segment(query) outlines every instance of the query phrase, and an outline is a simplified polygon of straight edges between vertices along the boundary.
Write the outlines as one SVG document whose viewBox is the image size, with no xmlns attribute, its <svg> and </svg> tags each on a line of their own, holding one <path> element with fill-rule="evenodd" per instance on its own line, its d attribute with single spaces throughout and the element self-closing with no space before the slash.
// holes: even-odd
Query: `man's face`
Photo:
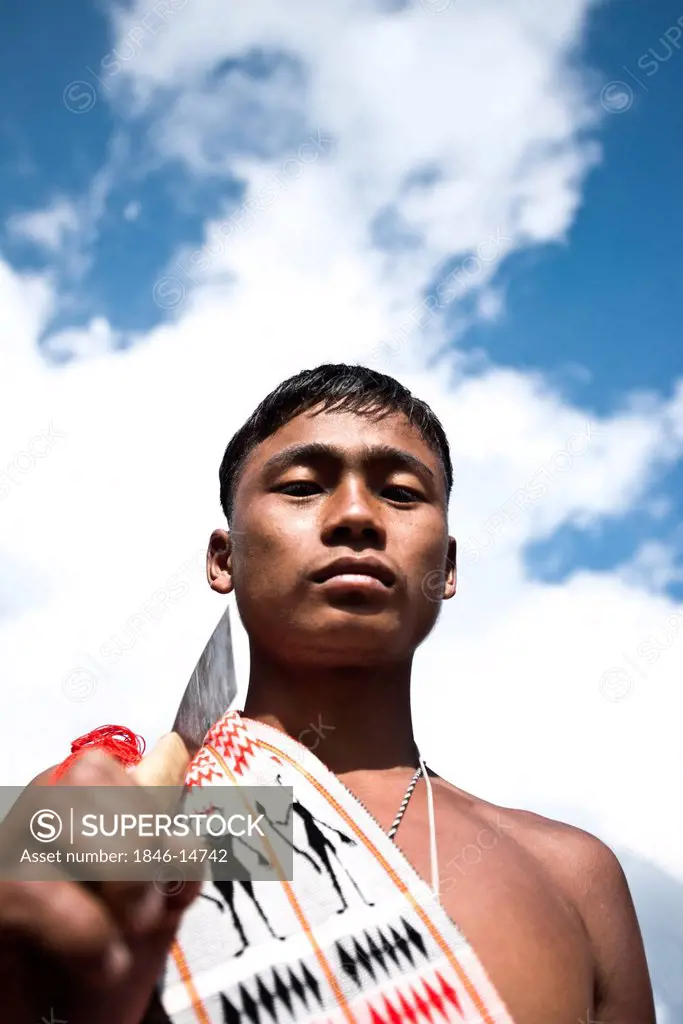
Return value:
<svg viewBox="0 0 683 1024">
<path fill-rule="evenodd" d="M 252 646 L 290 664 L 365 665 L 405 659 L 433 628 L 443 600 L 454 595 L 455 540 L 448 537 L 443 472 L 440 460 L 402 413 L 376 419 L 344 411 L 308 412 L 297 416 L 259 445 L 248 457 L 238 484 L 231 532 L 215 530 L 210 543 L 209 574 L 212 588 L 224 594 L 235 590 L 238 607 Z M 332 565 L 342 559 L 359 559 L 367 565 Z M 398 450 L 399 455 L 372 453 L 380 446 Z"/>
</svg>

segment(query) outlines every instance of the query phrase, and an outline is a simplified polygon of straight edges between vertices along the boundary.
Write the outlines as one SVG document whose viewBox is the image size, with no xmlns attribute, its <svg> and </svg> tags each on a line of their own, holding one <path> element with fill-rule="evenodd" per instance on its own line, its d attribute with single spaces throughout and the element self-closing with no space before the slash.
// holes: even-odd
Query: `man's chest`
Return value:
<svg viewBox="0 0 683 1024">
<path fill-rule="evenodd" d="M 536 856 L 527 849 L 514 815 L 492 816 L 483 821 L 479 815 L 459 814 L 449 805 L 447 815 L 437 796 L 436 809 L 440 899 L 443 907 L 473 947 L 516 1024 L 588 1024 L 593 1018 L 594 967 L 589 940 L 576 910 Z M 396 843 L 421 877 L 431 882 L 430 846 L 426 801 L 415 796 L 397 833 Z M 380 819 L 386 816 L 381 797 L 373 809 Z"/>
</svg>

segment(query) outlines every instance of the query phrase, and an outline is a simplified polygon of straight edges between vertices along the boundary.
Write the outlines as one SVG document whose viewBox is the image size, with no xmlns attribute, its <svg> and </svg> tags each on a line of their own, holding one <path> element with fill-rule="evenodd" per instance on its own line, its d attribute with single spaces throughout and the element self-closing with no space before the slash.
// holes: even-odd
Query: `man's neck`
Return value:
<svg viewBox="0 0 683 1024">
<path fill-rule="evenodd" d="M 336 774 L 361 770 L 381 771 L 397 767 L 416 767 L 418 754 L 413 735 L 410 699 L 410 664 L 390 667 L 338 667 L 292 668 L 264 660 L 253 653 L 248 690 L 244 708 L 245 717 L 265 723 L 287 734 L 309 748 Z"/>
</svg>

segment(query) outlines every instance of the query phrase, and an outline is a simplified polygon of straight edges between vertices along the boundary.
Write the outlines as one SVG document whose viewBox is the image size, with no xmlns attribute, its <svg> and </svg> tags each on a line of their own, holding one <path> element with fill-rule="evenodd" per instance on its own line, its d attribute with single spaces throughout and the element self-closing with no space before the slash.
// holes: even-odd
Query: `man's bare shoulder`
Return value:
<svg viewBox="0 0 683 1024">
<path fill-rule="evenodd" d="M 520 851 L 526 862 L 526 870 L 538 870 L 581 924 L 587 940 L 593 965 L 596 1015 L 630 1024 L 655 1024 L 653 993 L 641 933 L 627 879 L 617 856 L 606 842 L 584 829 L 528 810 L 506 807 L 481 799 L 438 780 L 439 789 L 446 787 L 455 812 L 469 814 L 496 831 L 514 839 L 514 845 L 499 844 L 498 850 Z"/>
<path fill-rule="evenodd" d="M 575 895 L 584 894 L 590 889 L 596 871 L 604 871 L 606 866 L 616 861 L 616 856 L 607 844 L 594 834 L 577 826 L 525 809 L 489 806 L 495 807 L 496 813 L 515 825 L 515 836 L 520 844 L 546 868 L 568 884 Z"/>
<path fill-rule="evenodd" d="M 439 787 L 450 793 L 454 804 L 461 808 L 465 805 L 470 813 L 514 839 L 515 843 L 535 860 L 538 864 L 563 890 L 564 894 L 580 905 L 596 884 L 604 884 L 610 876 L 622 872 L 617 857 L 608 845 L 597 836 L 581 828 L 530 810 L 499 805 L 469 793 L 439 778 Z"/>
<path fill-rule="evenodd" d="M 595 966 L 596 1016 L 604 1016 L 629 1024 L 655 1024 L 654 1000 L 642 935 L 628 881 L 617 855 L 606 842 L 584 829 L 528 811 L 499 809 L 508 815 L 508 821 L 517 823 L 519 839 L 577 912 L 590 943 Z"/>
</svg>

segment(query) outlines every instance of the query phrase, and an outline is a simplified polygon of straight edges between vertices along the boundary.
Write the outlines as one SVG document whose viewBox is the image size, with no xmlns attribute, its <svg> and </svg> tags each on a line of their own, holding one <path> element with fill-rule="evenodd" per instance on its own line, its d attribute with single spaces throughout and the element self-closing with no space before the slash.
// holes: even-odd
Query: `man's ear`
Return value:
<svg viewBox="0 0 683 1024">
<path fill-rule="evenodd" d="M 221 529 L 215 529 L 211 535 L 207 551 L 206 567 L 207 579 L 211 588 L 216 592 L 222 595 L 226 595 L 233 591 L 232 568 L 232 541 L 228 531 Z"/>
<path fill-rule="evenodd" d="M 444 600 L 448 600 L 455 595 L 457 588 L 457 543 L 455 537 L 449 536 L 448 540 L 447 559 L 445 569 Z"/>
</svg>

